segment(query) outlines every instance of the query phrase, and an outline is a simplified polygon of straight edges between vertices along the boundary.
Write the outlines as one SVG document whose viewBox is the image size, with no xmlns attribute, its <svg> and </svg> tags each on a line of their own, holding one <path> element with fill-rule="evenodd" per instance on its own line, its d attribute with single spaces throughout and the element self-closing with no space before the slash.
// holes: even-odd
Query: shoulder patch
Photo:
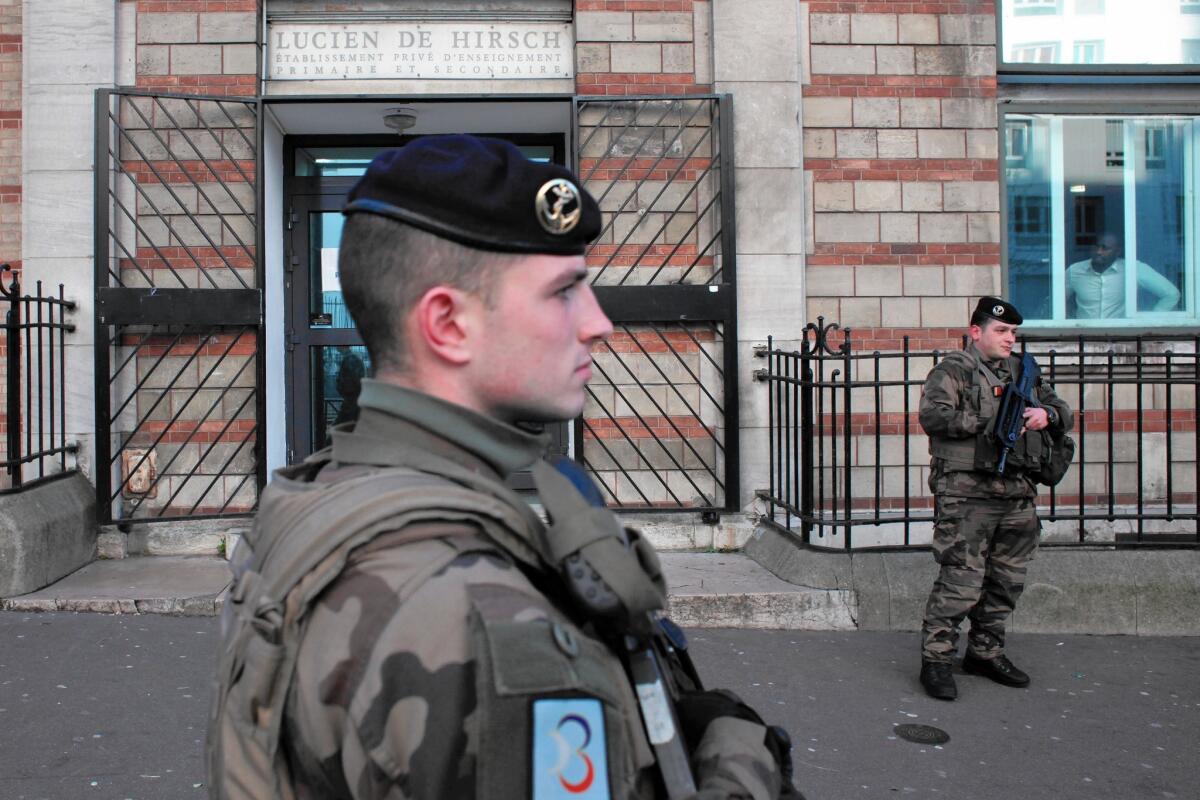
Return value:
<svg viewBox="0 0 1200 800">
<path fill-rule="evenodd" d="M 538 699 L 532 704 L 533 730 L 532 766 L 533 800 L 549 800 L 563 798 L 578 800 L 597 800 L 610 798 L 603 705 L 600 700 L 593 698 L 571 698 L 567 699 Z"/>
</svg>

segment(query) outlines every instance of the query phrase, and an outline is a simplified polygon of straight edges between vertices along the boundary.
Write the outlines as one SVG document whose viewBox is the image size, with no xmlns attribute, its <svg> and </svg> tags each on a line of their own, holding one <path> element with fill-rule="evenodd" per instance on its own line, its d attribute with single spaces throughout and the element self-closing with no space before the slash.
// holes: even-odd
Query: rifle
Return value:
<svg viewBox="0 0 1200 800">
<path fill-rule="evenodd" d="M 559 568 L 568 592 L 621 659 L 633 683 L 645 731 L 653 750 L 666 795 L 671 800 L 694 799 L 697 789 L 676 703 L 682 693 L 703 693 L 703 684 L 688 652 L 687 637 L 677 625 L 656 610 L 628 613 L 621 599 L 596 568 L 590 564 L 581 549 L 564 558 Z M 540 491 L 550 487 L 551 478 L 564 479 L 577 491 L 587 510 L 605 507 L 599 488 L 577 463 L 562 457 L 551 462 L 552 472 L 548 475 L 536 466 L 534 473 Z M 787 793 L 780 797 L 804 799 L 792 786 L 791 741 L 783 727 L 768 727 L 768 738 L 773 744 Z M 634 551 L 638 549 L 623 526 L 612 517 L 612 538 L 602 540 L 615 544 L 630 556 L 627 566 L 634 570 L 641 569 Z M 570 490 L 541 497 L 553 525 L 558 511 L 568 520 L 572 513 L 570 499 L 563 505 L 559 505 Z M 766 725 L 752 709 L 745 707 L 756 723 Z M 577 517 L 581 525 L 592 514 Z"/>
<path fill-rule="evenodd" d="M 693 797 L 698 793 L 671 692 L 654 639 L 627 634 L 625 638 L 626 651 L 624 660 L 634 683 L 643 722 L 649 740 L 655 752 L 656 759 L 668 798 L 681 800 Z M 674 624 L 662 617 L 661 623 Z"/>
<path fill-rule="evenodd" d="M 568 592 L 606 638 L 622 661 L 633 683 L 646 735 L 653 749 L 668 800 L 685 800 L 698 794 L 674 700 L 679 666 L 700 689 L 698 676 L 687 655 L 684 633 L 654 610 L 628 616 L 621 600 L 599 571 L 591 565 L 580 550 L 565 557 L 560 568 Z M 555 472 L 571 484 L 589 508 L 606 508 L 599 488 L 577 463 L 561 457 L 551 462 Z M 634 548 L 626 531 L 613 517 L 613 535 L 627 552 Z M 556 511 L 550 506 L 566 492 L 561 492 L 558 498 L 543 496 L 543 503 L 553 524 Z M 638 569 L 636 556 L 629 552 L 628 568 Z"/>
<path fill-rule="evenodd" d="M 1008 456 L 1014 448 L 1024 425 L 1024 413 L 1029 406 L 1040 407 L 1040 403 L 1034 395 L 1034 390 L 1040 377 L 1040 370 L 1034 358 L 1029 353 L 1024 353 L 1021 360 L 1020 377 L 1006 386 L 1000 402 L 1000 407 L 992 430 L 1002 449 L 996 468 L 997 474 L 1003 474 Z"/>
</svg>

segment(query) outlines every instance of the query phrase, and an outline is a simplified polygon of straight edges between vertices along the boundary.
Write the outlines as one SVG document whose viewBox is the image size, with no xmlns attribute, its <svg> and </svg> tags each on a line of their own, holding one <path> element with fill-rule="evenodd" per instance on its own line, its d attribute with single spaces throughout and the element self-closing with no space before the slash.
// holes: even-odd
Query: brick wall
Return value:
<svg viewBox="0 0 1200 800">
<path fill-rule="evenodd" d="M 21 90 L 22 44 L 21 7 L 19 0 L 0 0 L 0 260 L 19 268 L 21 255 L 20 246 L 21 161 Z"/>
<path fill-rule="evenodd" d="M 121 140 L 122 173 L 116 192 L 136 208 L 138 226 L 121 223 L 115 255 L 123 286 L 204 289 L 254 287 L 254 121 L 251 111 L 239 103 L 124 98 L 118 116 L 128 130 Z M 122 339 L 138 352 L 127 365 L 136 375 L 115 375 L 117 385 L 130 388 L 136 376 L 135 422 L 127 422 L 125 446 L 133 464 L 146 460 L 156 472 L 147 492 L 123 490 L 126 516 L 229 513 L 248 509 L 255 503 L 254 442 L 260 431 L 254 402 L 256 345 L 252 334 L 225 327 L 198 335 L 174 336 L 163 330 Z M 135 85 L 166 93 L 245 97 L 257 94 L 260 4 L 257 0 L 136 0 Z"/>
<path fill-rule="evenodd" d="M 627 104 L 620 97 L 635 95 L 685 96 L 711 92 L 711 4 L 686 0 L 579 0 L 576 5 L 577 65 L 576 91 L 581 95 L 606 95 L 611 101 L 588 103 L 580 112 L 581 140 L 585 142 L 578 167 L 589 189 L 601 199 L 605 228 L 588 261 L 597 283 L 635 285 L 704 282 L 716 269 L 715 251 L 701 251 L 720 223 L 702 201 L 715 191 L 717 140 L 710 123 L 713 110 L 708 100 L 688 100 L 673 104 Z M 717 333 L 705 326 L 659 325 L 619 325 L 613 338 L 593 352 L 597 370 L 584 413 L 583 460 L 608 492 L 608 499 L 635 506 L 703 506 L 724 504 L 720 443 L 725 435 L 720 410 L 711 398 L 720 396 L 720 382 L 704 369 L 721 358 Z"/>
<path fill-rule="evenodd" d="M 22 112 L 21 108 L 22 44 L 21 0 L 0 0 L 0 261 L 21 269 L 21 138 Z M 4 357 L 6 351 L 4 343 L 0 340 L 0 458 L 8 457 L 5 436 L 7 431 L 5 366 Z M 0 486 L 8 486 L 8 476 L 0 473 Z M 0 312 L 7 311 L 7 304 L 0 304 Z M 0 276 L 6 285 L 8 276 Z"/>
<path fill-rule="evenodd" d="M 258 21 L 260 12 L 259 0 L 137 0 L 136 83 L 138 87 L 165 91 L 225 95 L 255 95 L 259 57 Z"/>
<path fill-rule="evenodd" d="M 691 0 L 579 0 L 576 4 L 577 70 L 577 90 L 579 94 L 614 95 L 703 93 L 711 90 L 710 37 L 710 3 Z"/>
<path fill-rule="evenodd" d="M 967 319 L 973 297 L 999 291 L 999 204 L 994 2 L 978 0 L 971 2 L 808 2 L 809 64 L 803 107 L 805 171 L 810 190 L 807 271 L 808 314 L 866 330 L 858 339 L 886 348 L 906 332 L 929 338 L 930 329 L 947 329 L 944 346 L 952 346 Z"/>
</svg>

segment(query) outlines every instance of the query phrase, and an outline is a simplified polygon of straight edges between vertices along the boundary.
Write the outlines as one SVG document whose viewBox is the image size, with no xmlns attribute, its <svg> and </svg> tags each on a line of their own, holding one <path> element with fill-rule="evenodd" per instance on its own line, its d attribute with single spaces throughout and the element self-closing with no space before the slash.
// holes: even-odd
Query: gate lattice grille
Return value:
<svg viewBox="0 0 1200 800">
<path fill-rule="evenodd" d="M 96 102 L 96 315 L 97 489 L 101 521 L 231 515 L 253 512 L 263 480 L 261 280 L 260 257 L 259 105 L 257 100 L 100 90 Z"/>
<path fill-rule="evenodd" d="M 605 490 L 612 506 L 652 510 L 733 510 L 738 504 L 736 345 L 732 156 L 729 98 L 713 96 L 661 98 L 580 98 L 577 102 L 578 173 L 600 205 L 603 217 L 602 233 L 586 254 L 592 287 L 615 326 L 614 337 L 593 351 L 594 376 L 579 429 L 582 460 Z"/>
</svg>

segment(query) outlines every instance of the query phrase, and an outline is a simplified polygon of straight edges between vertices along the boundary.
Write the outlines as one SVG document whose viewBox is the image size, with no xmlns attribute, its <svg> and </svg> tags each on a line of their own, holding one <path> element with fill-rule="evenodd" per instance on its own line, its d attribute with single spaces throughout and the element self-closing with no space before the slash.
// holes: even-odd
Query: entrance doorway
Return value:
<svg viewBox="0 0 1200 800">
<path fill-rule="evenodd" d="M 374 367 L 342 299 L 337 269 L 337 256 L 343 225 L 341 210 L 345 195 L 366 169 L 372 157 L 383 149 L 406 145 L 418 136 L 295 136 L 284 139 L 285 183 L 284 321 L 285 325 L 288 462 L 297 461 L 327 445 L 332 426 L 358 418 L 357 398 L 362 379 L 373 375 Z M 566 142 L 563 134 L 489 134 L 513 142 L 531 159 L 566 164 Z M 551 430 L 555 450 L 565 454 L 569 448 L 567 424 L 559 424 Z M 527 480 L 518 479 L 516 488 L 526 488 Z"/>
</svg>

